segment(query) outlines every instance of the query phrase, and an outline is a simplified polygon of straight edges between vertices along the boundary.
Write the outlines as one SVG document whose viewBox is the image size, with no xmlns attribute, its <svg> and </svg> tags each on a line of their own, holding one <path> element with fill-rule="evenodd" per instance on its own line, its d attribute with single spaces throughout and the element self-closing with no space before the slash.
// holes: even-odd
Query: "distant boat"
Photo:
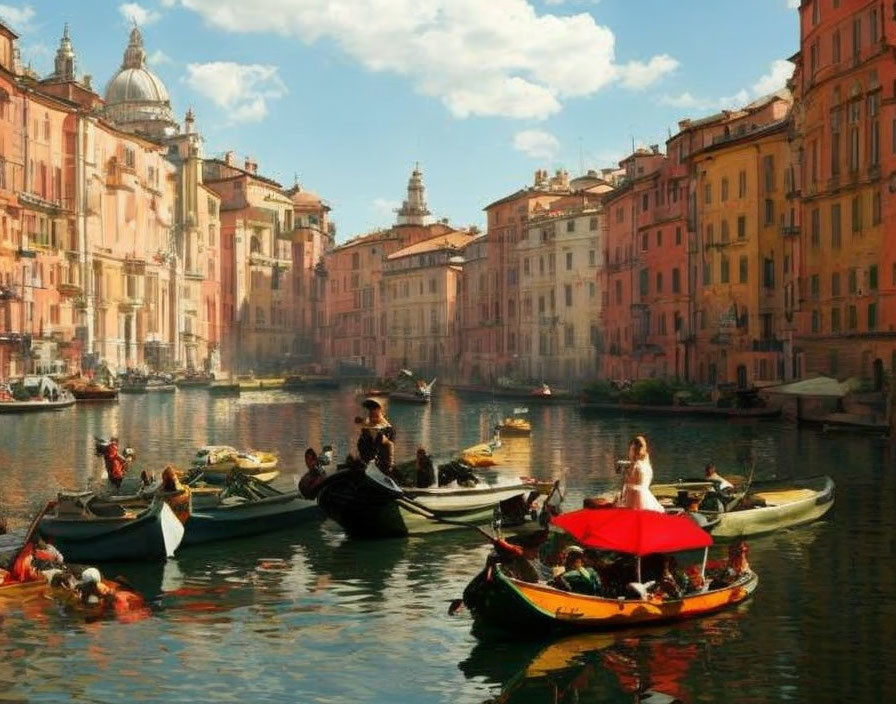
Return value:
<svg viewBox="0 0 896 704">
<path fill-rule="evenodd" d="M 63 384 L 64 388 L 70 391 L 77 401 L 84 402 L 114 402 L 118 401 L 118 389 L 105 385 L 95 381 L 83 379 L 72 379 Z"/>
<path fill-rule="evenodd" d="M 241 388 L 239 382 L 229 382 L 224 381 L 220 382 L 213 382 L 208 388 L 209 394 L 215 396 L 239 396 L 241 393 Z"/>
<path fill-rule="evenodd" d="M 77 401 L 71 392 L 61 387 L 49 376 L 29 375 L 0 386 L 0 413 L 10 414 L 54 410 L 59 410 L 70 407 Z"/>
<path fill-rule="evenodd" d="M 192 467 L 203 472 L 207 480 L 221 482 L 234 470 L 263 482 L 270 482 L 279 474 L 276 470 L 279 459 L 277 453 L 253 450 L 240 451 L 231 446 L 219 445 L 207 445 L 199 448 L 192 462 Z"/>
</svg>

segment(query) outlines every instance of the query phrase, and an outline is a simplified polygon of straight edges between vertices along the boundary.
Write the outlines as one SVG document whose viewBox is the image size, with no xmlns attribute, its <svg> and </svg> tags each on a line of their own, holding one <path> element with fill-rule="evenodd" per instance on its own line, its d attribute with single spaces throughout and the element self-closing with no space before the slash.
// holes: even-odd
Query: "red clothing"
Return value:
<svg viewBox="0 0 896 704">
<path fill-rule="evenodd" d="M 120 484 L 123 478 L 125 471 L 125 462 L 118 452 L 118 445 L 114 442 L 110 442 L 106 447 L 104 454 L 104 461 L 108 477 L 110 482 Z"/>
</svg>

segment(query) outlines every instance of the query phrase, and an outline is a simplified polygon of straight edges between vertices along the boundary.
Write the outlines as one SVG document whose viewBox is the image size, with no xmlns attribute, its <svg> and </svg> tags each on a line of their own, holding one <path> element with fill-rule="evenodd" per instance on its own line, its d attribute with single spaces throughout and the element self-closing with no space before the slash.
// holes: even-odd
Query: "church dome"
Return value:
<svg viewBox="0 0 896 704">
<path fill-rule="evenodd" d="M 162 81 L 146 67 L 146 53 L 144 49 L 142 36 L 138 28 L 134 27 L 131 32 L 128 46 L 125 51 L 121 68 L 111 79 L 107 85 L 105 93 L 105 116 L 123 130 L 142 133 L 159 137 L 177 131 L 177 124 L 170 106 L 170 99 L 166 88 Z"/>
</svg>

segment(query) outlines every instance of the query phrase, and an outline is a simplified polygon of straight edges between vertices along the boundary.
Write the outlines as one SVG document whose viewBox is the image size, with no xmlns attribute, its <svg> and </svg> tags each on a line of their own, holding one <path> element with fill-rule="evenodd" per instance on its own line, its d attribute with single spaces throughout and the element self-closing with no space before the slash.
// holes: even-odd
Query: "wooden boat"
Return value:
<svg viewBox="0 0 896 704">
<path fill-rule="evenodd" d="M 316 376 L 294 375 L 285 378 L 282 386 L 283 390 L 328 390 L 340 388 L 339 380 L 332 377 Z"/>
<path fill-rule="evenodd" d="M 78 379 L 68 381 L 63 386 L 70 391 L 77 401 L 82 402 L 114 402 L 118 401 L 118 389 L 101 384 L 97 382 Z"/>
<path fill-rule="evenodd" d="M 711 404 L 701 405 L 658 406 L 653 405 L 624 404 L 608 402 L 596 402 L 584 401 L 579 405 L 585 411 L 605 412 L 617 414 L 674 416 L 757 419 L 772 419 L 781 415 L 781 407 L 754 407 L 750 408 L 720 407 Z"/>
<path fill-rule="evenodd" d="M 70 391 L 57 385 L 53 379 L 47 376 L 31 375 L 13 381 L 0 387 L 0 413 L 10 414 L 57 410 L 68 408 L 75 404 L 76 400 Z"/>
<path fill-rule="evenodd" d="M 323 517 L 315 501 L 306 500 L 298 491 L 281 492 L 251 477 L 241 477 L 239 481 L 235 482 L 213 494 L 207 493 L 199 500 L 194 499 L 193 509 L 186 525 L 184 544 L 188 545 L 277 531 Z"/>
<path fill-rule="evenodd" d="M 464 590 L 463 600 L 475 618 L 503 628 L 528 632 L 562 630 L 603 630 L 680 620 L 705 615 L 744 601 L 756 588 L 759 579 L 746 563 L 745 548 L 734 551 L 737 562 L 729 561 L 727 571 L 723 569 L 716 575 L 703 577 L 706 565 L 706 552 L 697 582 L 703 586 L 676 596 L 648 590 L 649 584 L 640 584 L 640 589 L 625 595 L 591 595 L 560 589 L 551 583 L 523 581 L 515 576 L 492 555 L 484 568 Z M 686 518 L 650 511 L 627 509 L 584 509 L 554 517 L 551 523 L 588 548 L 637 556 L 637 583 L 641 582 L 641 558 L 648 555 L 677 553 L 702 548 L 707 551 L 713 539 Z"/>
<path fill-rule="evenodd" d="M 177 391 L 177 386 L 173 383 L 158 379 L 150 379 L 145 386 L 145 391 L 148 393 L 173 393 Z"/>
<path fill-rule="evenodd" d="M 510 437 L 525 437 L 531 435 L 531 425 L 529 421 L 522 418 L 512 417 L 508 417 L 498 424 L 497 429 L 500 435 Z"/>
<path fill-rule="evenodd" d="M 789 480 L 757 481 L 750 486 L 744 499 L 744 493 L 736 491 L 728 501 L 728 506 L 735 505 L 734 510 L 720 511 L 699 509 L 699 513 L 710 523 L 707 527 L 714 537 L 730 539 L 762 534 L 811 522 L 821 518 L 832 508 L 834 501 L 834 481 L 826 475 Z M 673 506 L 680 503 L 682 494 L 701 498 L 714 487 L 710 482 L 692 481 L 651 486 L 651 490 L 664 505 Z"/>
<path fill-rule="evenodd" d="M 185 376 L 174 381 L 175 385 L 180 389 L 206 388 L 210 386 L 213 380 L 211 377 L 205 376 Z"/>
<path fill-rule="evenodd" d="M 180 544 L 184 534 L 184 527 L 161 497 L 156 497 L 146 509 L 134 511 L 95 500 L 94 493 L 60 493 L 40 522 L 38 529 L 43 536 L 54 543 L 70 561 L 112 561 L 162 559 L 172 556 Z"/>
<path fill-rule="evenodd" d="M 247 475 L 253 476 L 257 481 L 270 482 L 280 473 L 275 470 L 279 460 L 276 453 L 251 450 L 241 452 L 232 446 L 210 445 L 199 448 L 192 462 L 192 467 L 201 470 L 208 481 L 222 481 L 234 470 Z"/>
<path fill-rule="evenodd" d="M 623 628 L 638 625 L 676 621 L 705 615 L 730 607 L 747 599 L 758 585 L 758 576 L 754 573 L 746 574 L 737 581 L 722 588 L 685 596 L 679 599 L 619 599 L 584 595 L 561 590 L 544 583 L 530 583 L 507 576 L 498 564 L 483 571 L 464 589 L 464 602 L 474 617 L 506 629 L 531 633 L 558 630 L 601 630 Z"/>
<path fill-rule="evenodd" d="M 208 388 L 209 394 L 215 396 L 239 396 L 241 393 L 241 388 L 239 382 L 213 382 Z"/>
<path fill-rule="evenodd" d="M 416 389 L 414 390 L 398 390 L 390 392 L 388 397 L 391 402 L 396 402 L 420 404 L 426 404 L 431 402 L 431 392 L 428 390 Z"/>
<path fill-rule="evenodd" d="M 523 522 L 528 509 L 526 498 L 535 490 L 534 485 L 523 480 L 505 480 L 490 484 L 479 482 L 475 486 L 465 487 L 455 484 L 422 489 L 401 487 L 371 464 L 365 469 L 353 468 L 340 470 L 324 478 L 317 491 L 317 501 L 326 516 L 338 523 L 351 538 L 374 538 L 433 532 L 458 527 L 449 521 L 467 524 L 487 524 L 498 516 L 506 527 Z"/>
</svg>

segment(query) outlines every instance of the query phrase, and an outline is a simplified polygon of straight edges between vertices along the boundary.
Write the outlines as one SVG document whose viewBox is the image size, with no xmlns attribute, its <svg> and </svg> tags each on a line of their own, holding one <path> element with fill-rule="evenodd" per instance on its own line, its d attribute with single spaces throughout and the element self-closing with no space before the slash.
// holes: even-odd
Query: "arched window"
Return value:
<svg viewBox="0 0 896 704">
<path fill-rule="evenodd" d="M 261 253 L 261 244 L 259 239 L 257 236 L 253 235 L 250 240 L 250 253 L 254 254 L 257 253 Z"/>
</svg>

